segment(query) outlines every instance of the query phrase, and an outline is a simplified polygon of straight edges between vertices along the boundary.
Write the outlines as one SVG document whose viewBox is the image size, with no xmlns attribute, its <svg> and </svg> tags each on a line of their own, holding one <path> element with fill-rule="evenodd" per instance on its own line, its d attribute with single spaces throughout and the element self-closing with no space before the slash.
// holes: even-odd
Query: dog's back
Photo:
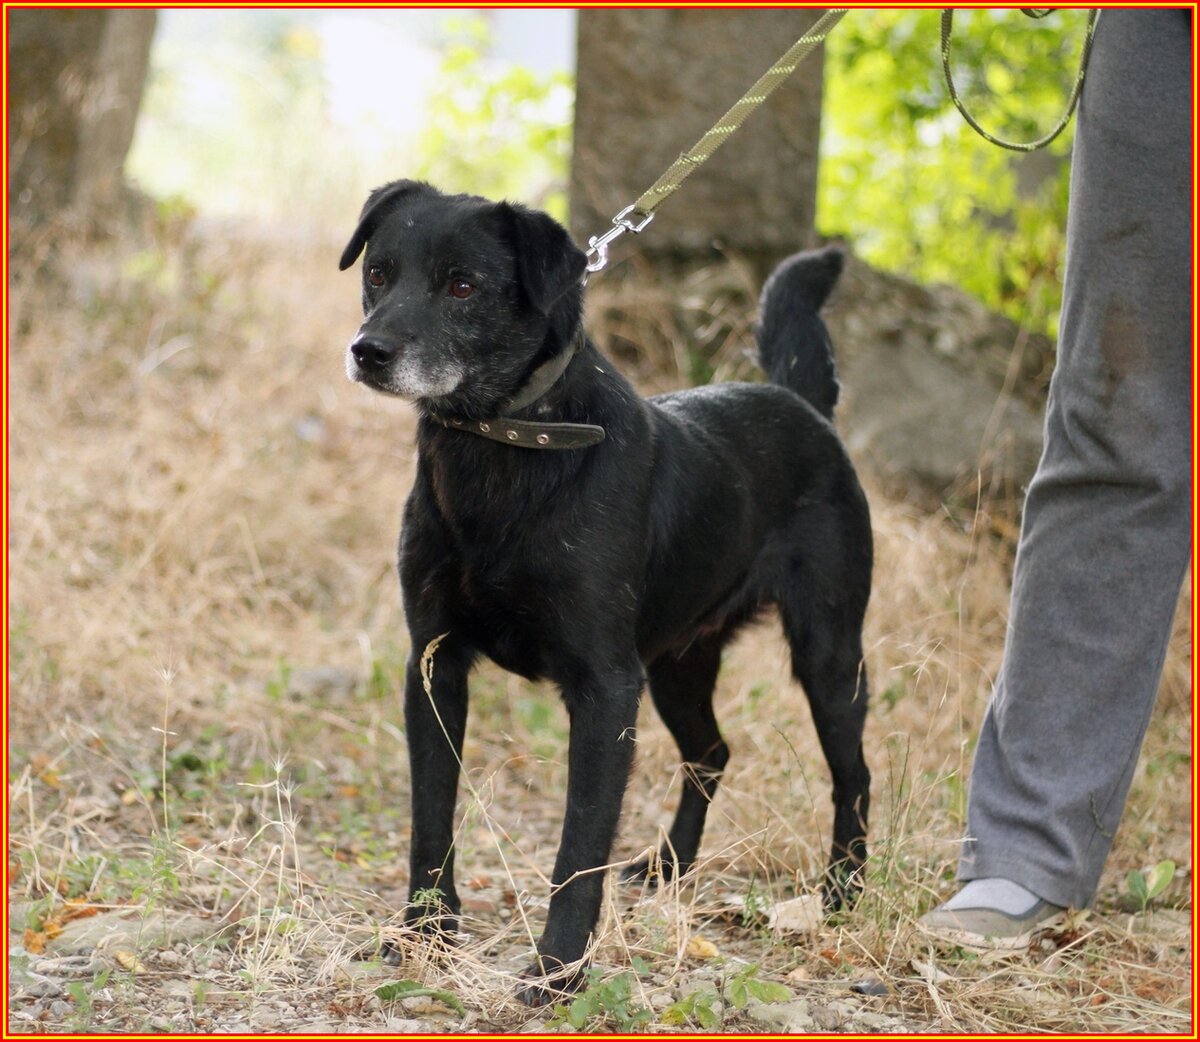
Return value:
<svg viewBox="0 0 1200 1042">
<path fill-rule="evenodd" d="M 757 336 L 760 364 L 772 382 L 788 388 L 807 401 L 824 417 L 831 420 L 839 391 L 831 340 L 818 312 L 837 282 L 844 265 L 844 254 L 838 247 L 829 247 L 798 253 L 782 262 L 767 281 L 762 291 Z"/>
</svg>

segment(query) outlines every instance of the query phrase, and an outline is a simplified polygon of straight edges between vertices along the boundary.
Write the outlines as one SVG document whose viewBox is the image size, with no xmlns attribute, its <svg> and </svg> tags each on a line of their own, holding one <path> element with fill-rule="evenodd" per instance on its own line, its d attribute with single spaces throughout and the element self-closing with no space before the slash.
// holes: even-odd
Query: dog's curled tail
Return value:
<svg viewBox="0 0 1200 1042">
<path fill-rule="evenodd" d="M 839 392 L 831 341 L 824 323 L 818 313 L 840 276 L 845 259 L 843 250 L 835 245 L 795 254 L 780 263 L 765 283 L 760 299 L 760 317 L 756 331 L 760 364 L 772 382 L 787 387 L 805 399 L 825 418 L 832 419 Z"/>
</svg>

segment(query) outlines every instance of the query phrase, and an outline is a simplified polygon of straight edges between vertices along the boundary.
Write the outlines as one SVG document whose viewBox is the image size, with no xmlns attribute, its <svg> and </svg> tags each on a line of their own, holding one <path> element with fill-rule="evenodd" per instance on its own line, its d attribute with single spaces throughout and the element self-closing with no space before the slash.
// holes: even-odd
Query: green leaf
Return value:
<svg viewBox="0 0 1200 1042">
<path fill-rule="evenodd" d="M 757 980 L 748 980 L 745 986 L 752 997 L 763 1003 L 775 1003 L 789 1001 L 794 997 L 792 992 L 785 986 L 776 982 Z"/>
<path fill-rule="evenodd" d="M 662 1024 L 672 1026 L 680 1026 L 686 1023 L 688 1015 L 684 1008 L 682 1002 L 676 1002 L 666 1008 L 661 1015 L 660 1020 Z"/>
<path fill-rule="evenodd" d="M 739 975 L 730 982 L 728 989 L 728 995 L 730 1003 L 735 1007 L 740 1009 L 744 1007 L 748 1000 L 748 995 L 747 982 L 744 976 Z"/>
<path fill-rule="evenodd" d="M 589 995 L 585 994 L 575 999 L 570 1006 L 567 1017 L 567 1022 L 579 1031 L 585 1026 L 592 1012 L 593 1003 Z"/>
<path fill-rule="evenodd" d="M 702 1028 L 708 1031 L 716 1030 L 720 1024 L 720 1019 L 718 1014 L 712 1005 L 707 1003 L 698 1003 L 694 1010 L 695 1018 Z"/>
<path fill-rule="evenodd" d="M 1171 860 L 1165 860 L 1160 862 L 1151 869 L 1147 889 L 1147 900 L 1152 900 L 1162 894 L 1173 879 L 1176 869 L 1175 863 Z"/>
<path fill-rule="evenodd" d="M 1146 879 L 1140 871 L 1131 869 L 1126 878 L 1127 887 L 1131 895 L 1144 907 L 1149 899 L 1149 894 Z"/>
<path fill-rule="evenodd" d="M 374 990 L 375 995 L 384 1002 L 416 997 L 429 997 L 451 1008 L 461 1015 L 465 1015 L 466 1009 L 460 999 L 451 991 L 426 987 L 416 981 L 406 979 L 382 984 Z"/>
</svg>

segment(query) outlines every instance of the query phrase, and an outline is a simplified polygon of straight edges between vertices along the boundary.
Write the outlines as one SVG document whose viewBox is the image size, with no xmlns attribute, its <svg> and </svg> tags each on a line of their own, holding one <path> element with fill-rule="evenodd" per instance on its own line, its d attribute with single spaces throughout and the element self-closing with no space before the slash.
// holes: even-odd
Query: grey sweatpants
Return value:
<svg viewBox="0 0 1200 1042">
<path fill-rule="evenodd" d="M 1102 12 L 1078 115 L 1073 159 L 1061 333 L 1046 417 L 1043 455 L 1028 491 L 1015 569 L 1004 660 L 979 738 L 971 778 L 966 839 L 959 864 L 959 879 L 1005 876 L 1057 905 L 1083 907 L 1093 898 L 1124 804 L 1158 687 L 1179 590 L 1191 554 L 1190 427 L 1191 343 L 1191 25 L 1188 11 L 1142 8 Z"/>
</svg>

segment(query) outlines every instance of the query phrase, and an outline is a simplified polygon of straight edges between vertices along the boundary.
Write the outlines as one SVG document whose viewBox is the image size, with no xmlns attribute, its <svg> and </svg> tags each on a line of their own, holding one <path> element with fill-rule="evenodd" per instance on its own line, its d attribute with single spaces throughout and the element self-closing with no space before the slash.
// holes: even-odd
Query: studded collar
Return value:
<svg viewBox="0 0 1200 1042">
<path fill-rule="evenodd" d="M 459 430 L 503 444 L 524 448 L 558 450 L 585 448 L 603 441 L 607 432 L 599 425 L 561 422 L 543 422 L 511 419 L 508 415 L 526 407 L 541 398 L 562 375 L 584 344 L 583 327 L 565 348 L 535 370 L 525 385 L 502 406 L 496 418 L 483 421 L 438 418 L 438 422 L 450 429 Z"/>
</svg>

